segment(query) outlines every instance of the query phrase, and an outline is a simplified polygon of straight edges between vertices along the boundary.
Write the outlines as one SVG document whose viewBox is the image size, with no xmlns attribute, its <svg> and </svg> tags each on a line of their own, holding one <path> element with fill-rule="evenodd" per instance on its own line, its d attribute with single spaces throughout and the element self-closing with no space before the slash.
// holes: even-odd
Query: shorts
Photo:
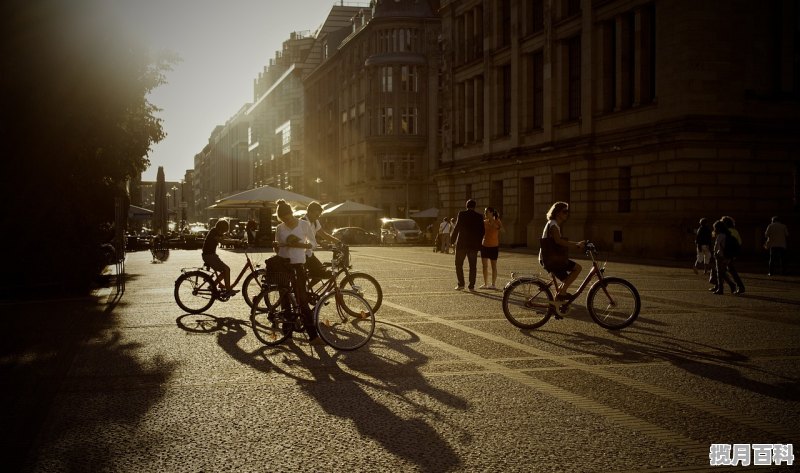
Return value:
<svg viewBox="0 0 800 473">
<path fill-rule="evenodd" d="M 482 246 L 480 250 L 481 258 L 485 258 L 487 259 L 496 261 L 498 259 L 499 251 L 499 247 L 488 247 Z"/>
<path fill-rule="evenodd" d="M 216 253 L 210 253 L 208 254 L 203 254 L 202 257 L 204 263 L 216 271 L 220 272 L 224 272 L 230 269 L 219 257 Z"/>
<path fill-rule="evenodd" d="M 566 279 L 572 271 L 574 271 L 576 264 L 573 260 L 568 260 L 566 266 L 560 270 L 551 271 L 556 278 L 562 281 Z"/>
</svg>

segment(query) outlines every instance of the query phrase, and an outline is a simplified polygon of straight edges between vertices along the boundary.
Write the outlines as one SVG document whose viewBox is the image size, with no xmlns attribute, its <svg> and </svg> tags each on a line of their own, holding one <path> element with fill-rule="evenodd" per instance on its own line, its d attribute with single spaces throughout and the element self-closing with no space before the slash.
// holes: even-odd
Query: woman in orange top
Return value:
<svg viewBox="0 0 800 473">
<path fill-rule="evenodd" d="M 480 286 L 480 289 L 485 289 L 496 290 L 497 268 L 497 262 L 499 251 L 499 233 L 503 227 L 497 211 L 491 207 L 486 207 L 484 214 L 484 224 L 485 232 L 481 249 L 481 255 L 484 284 Z M 488 284 L 488 267 L 491 260 L 491 270 L 492 274 L 491 285 Z"/>
</svg>

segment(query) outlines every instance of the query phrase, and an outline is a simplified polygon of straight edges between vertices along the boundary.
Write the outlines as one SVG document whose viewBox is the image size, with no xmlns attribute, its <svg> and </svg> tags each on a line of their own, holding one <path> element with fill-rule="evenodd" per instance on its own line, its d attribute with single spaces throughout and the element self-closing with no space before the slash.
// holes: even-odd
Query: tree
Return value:
<svg viewBox="0 0 800 473">
<path fill-rule="evenodd" d="M 100 0 L 11 0 L 0 7 L 3 40 L 0 46 L 0 86 L 2 90 L 0 140 L 7 156 L 0 162 L 0 173 L 5 181 L 0 188 L 0 201 L 5 208 L 0 216 L 2 227 L 9 233 L 7 243 L 13 246 L 10 271 L 12 278 L 5 287 L 53 287 L 75 291 L 86 290 L 96 268 L 93 257 L 104 236 L 98 229 L 102 224 L 112 221 L 114 196 L 120 195 L 121 183 L 147 168 L 149 147 L 165 137 L 156 107 L 147 100 L 148 93 L 164 82 L 164 73 L 176 59 L 166 54 L 153 55 L 142 47 L 116 21 L 109 6 L 114 3 Z"/>
</svg>

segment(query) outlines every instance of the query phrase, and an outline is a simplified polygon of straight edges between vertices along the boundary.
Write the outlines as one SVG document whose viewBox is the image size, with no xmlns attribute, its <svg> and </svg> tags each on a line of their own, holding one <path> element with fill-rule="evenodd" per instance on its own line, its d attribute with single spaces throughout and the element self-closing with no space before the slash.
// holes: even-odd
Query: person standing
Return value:
<svg viewBox="0 0 800 473">
<path fill-rule="evenodd" d="M 438 241 L 440 246 L 440 251 L 443 253 L 449 253 L 451 224 L 448 218 L 444 217 L 439 227 Z"/>
<path fill-rule="evenodd" d="M 484 284 L 480 286 L 480 289 L 485 289 L 496 290 L 497 268 L 497 261 L 499 253 L 499 233 L 503 227 L 497 211 L 491 207 L 486 207 L 484 214 L 484 235 L 480 252 L 481 256 Z M 489 264 L 491 264 L 491 285 L 488 281 Z"/>
<path fill-rule="evenodd" d="M 288 262 L 291 274 L 293 290 L 298 303 L 309 338 L 311 344 L 318 345 L 324 343 L 319 338 L 315 327 L 306 289 L 307 283 L 305 266 L 307 250 L 312 249 L 311 239 L 313 231 L 308 221 L 296 218 L 290 205 L 283 200 L 277 200 L 277 216 L 281 222 L 276 228 L 274 244 L 280 257 L 285 258 Z M 282 301 L 282 305 L 286 305 L 286 301 Z"/>
<path fill-rule="evenodd" d="M 474 292 L 477 272 L 477 254 L 480 249 L 484 234 L 483 217 L 475 211 L 476 201 L 470 198 L 466 204 L 466 209 L 459 212 L 450 237 L 450 242 L 455 245 L 455 261 L 457 281 L 456 290 L 463 290 L 465 286 L 463 268 L 465 257 L 469 262 L 469 290 Z"/>
<path fill-rule="evenodd" d="M 768 276 L 785 273 L 784 261 L 787 244 L 788 230 L 785 224 L 781 223 L 778 216 L 773 216 L 770 224 L 767 228 L 765 233 L 766 241 L 764 246 L 769 252 L 769 257 Z"/>
</svg>

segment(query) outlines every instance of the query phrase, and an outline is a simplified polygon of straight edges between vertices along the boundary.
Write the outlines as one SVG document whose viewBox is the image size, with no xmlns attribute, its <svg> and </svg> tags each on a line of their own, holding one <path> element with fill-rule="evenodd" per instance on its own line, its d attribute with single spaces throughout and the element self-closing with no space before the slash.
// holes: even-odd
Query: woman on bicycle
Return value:
<svg viewBox="0 0 800 473">
<path fill-rule="evenodd" d="M 204 241 L 202 249 L 202 258 L 204 263 L 214 270 L 221 273 L 225 284 L 224 295 L 231 298 L 237 291 L 232 289 L 230 279 L 230 267 L 222 261 L 216 252 L 217 247 L 225 238 L 225 234 L 229 229 L 229 225 L 228 221 L 224 219 L 219 219 L 214 228 L 209 231 Z"/>
<path fill-rule="evenodd" d="M 277 200 L 277 216 L 281 223 L 276 227 L 275 242 L 278 256 L 288 259 L 292 280 L 292 284 L 308 335 L 311 344 L 323 344 L 318 336 L 313 321 L 313 315 L 309 307 L 306 288 L 307 284 L 305 270 L 306 250 L 313 248 L 310 242 L 312 230 L 308 221 L 297 219 L 293 214 L 292 208 L 283 200 Z"/>
<path fill-rule="evenodd" d="M 556 300 L 569 300 L 573 297 L 567 292 L 571 284 L 576 280 L 582 269 L 580 265 L 567 257 L 569 247 L 574 245 L 581 249 L 585 246 L 586 241 L 571 241 L 561 235 L 561 226 L 569 219 L 569 203 L 559 201 L 553 204 L 546 215 L 548 221 L 543 230 L 539 258 L 540 264 L 549 272 L 562 282 L 557 288 Z"/>
</svg>

